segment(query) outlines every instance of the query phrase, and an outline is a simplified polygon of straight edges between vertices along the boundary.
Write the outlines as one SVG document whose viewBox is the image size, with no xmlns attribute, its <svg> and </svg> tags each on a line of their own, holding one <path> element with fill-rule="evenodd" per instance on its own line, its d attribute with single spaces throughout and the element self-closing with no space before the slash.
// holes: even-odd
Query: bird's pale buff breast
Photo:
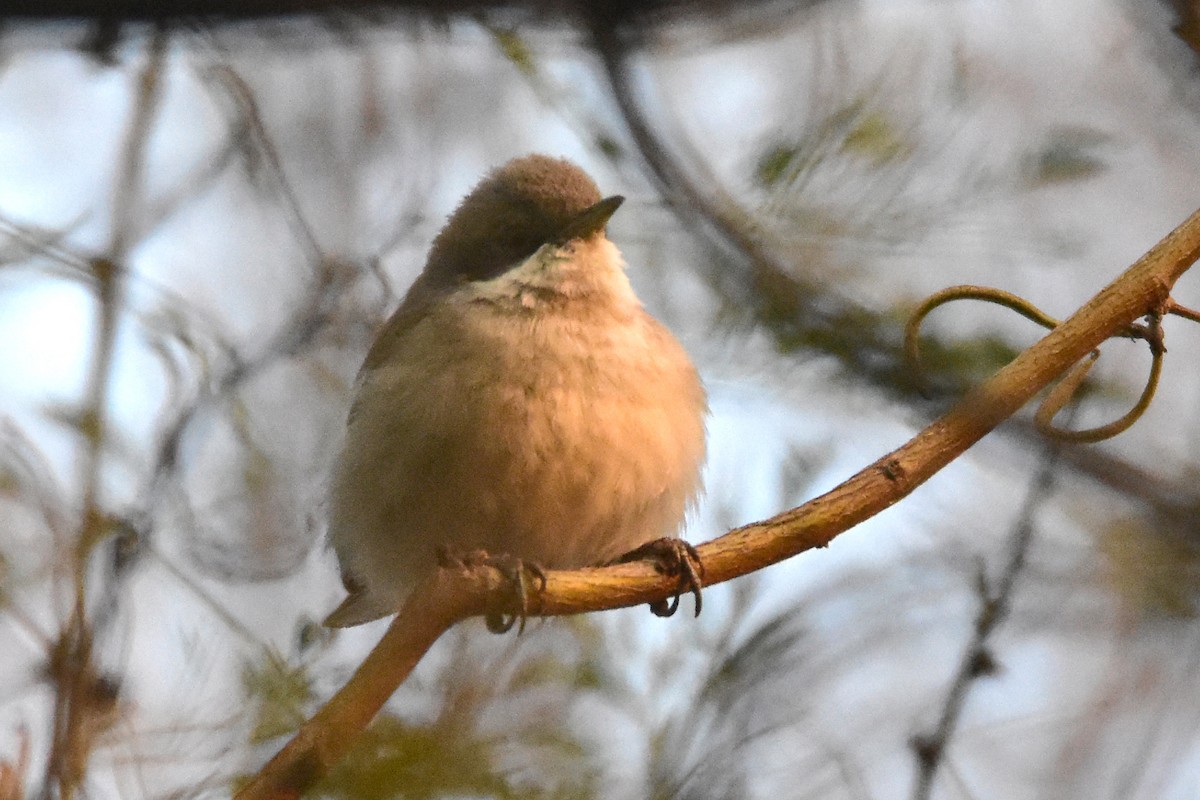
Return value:
<svg viewBox="0 0 1200 800">
<path fill-rule="evenodd" d="M 642 310 L 624 278 L 616 248 L 600 237 L 574 256 L 566 269 L 551 261 L 562 255 L 545 249 L 519 269 L 438 303 L 399 342 L 396 357 L 362 378 L 356 414 L 334 474 L 329 534 L 342 562 L 386 610 L 394 609 L 420 574 L 432 566 L 439 543 L 511 554 L 551 567 L 572 568 L 603 562 L 655 538 L 677 534 L 685 509 L 697 494 L 704 451 L 705 396 L 693 366 L 669 332 Z"/>
</svg>

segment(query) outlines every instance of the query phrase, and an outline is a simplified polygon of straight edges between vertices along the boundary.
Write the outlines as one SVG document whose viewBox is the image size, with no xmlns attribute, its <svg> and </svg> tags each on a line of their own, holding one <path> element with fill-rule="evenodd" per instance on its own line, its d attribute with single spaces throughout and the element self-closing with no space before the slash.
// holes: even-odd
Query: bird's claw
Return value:
<svg viewBox="0 0 1200 800">
<path fill-rule="evenodd" d="M 547 576 L 539 564 L 506 554 L 492 555 L 483 550 L 459 552 L 448 546 L 442 546 L 437 553 L 439 565 L 446 568 L 468 568 L 484 566 L 496 569 L 504 576 L 511 592 L 501 607 L 488 609 L 485 614 L 485 622 L 489 631 L 500 634 L 508 632 L 514 625 L 518 625 L 518 636 L 524 631 L 530 608 L 530 577 L 537 582 L 536 593 L 546 589 Z"/>
<path fill-rule="evenodd" d="M 678 592 L 669 601 L 665 599 L 650 603 L 650 609 L 656 616 L 670 617 L 678 610 L 681 594 L 690 592 L 695 597 L 695 615 L 699 616 L 702 606 L 702 580 L 704 576 L 704 566 L 695 547 L 680 538 L 668 537 L 651 541 L 619 557 L 614 563 L 626 563 L 642 560 L 652 560 L 658 573 L 679 578 Z"/>
</svg>

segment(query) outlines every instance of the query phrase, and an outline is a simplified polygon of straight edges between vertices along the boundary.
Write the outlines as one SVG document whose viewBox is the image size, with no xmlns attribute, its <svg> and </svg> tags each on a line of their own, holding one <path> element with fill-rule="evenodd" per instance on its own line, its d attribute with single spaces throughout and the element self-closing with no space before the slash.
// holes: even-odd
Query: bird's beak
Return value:
<svg viewBox="0 0 1200 800">
<path fill-rule="evenodd" d="M 612 196 L 602 200 L 586 209 L 569 222 L 556 239 L 554 244 L 564 244 L 572 240 L 586 238 L 598 232 L 602 232 L 611 217 L 624 201 L 624 196 Z"/>
</svg>

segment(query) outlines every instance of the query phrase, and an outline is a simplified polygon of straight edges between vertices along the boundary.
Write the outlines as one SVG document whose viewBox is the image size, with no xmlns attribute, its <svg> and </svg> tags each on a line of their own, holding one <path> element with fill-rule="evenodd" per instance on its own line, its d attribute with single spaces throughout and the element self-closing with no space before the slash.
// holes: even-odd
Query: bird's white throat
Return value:
<svg viewBox="0 0 1200 800">
<path fill-rule="evenodd" d="M 640 306 L 625 273 L 625 262 L 619 250 L 605 237 L 597 236 L 587 240 L 579 240 L 563 245 L 545 244 L 526 260 L 493 279 L 474 283 L 473 299 L 477 301 L 508 303 L 515 301 L 523 307 L 535 307 L 545 302 L 573 298 L 604 299 L 619 305 Z"/>
</svg>

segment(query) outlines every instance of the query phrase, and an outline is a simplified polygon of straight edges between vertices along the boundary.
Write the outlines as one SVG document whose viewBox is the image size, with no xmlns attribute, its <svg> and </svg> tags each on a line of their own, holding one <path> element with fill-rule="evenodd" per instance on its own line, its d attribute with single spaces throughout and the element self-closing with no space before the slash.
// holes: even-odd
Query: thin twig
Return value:
<svg viewBox="0 0 1200 800">
<path fill-rule="evenodd" d="M 1164 310 L 1168 314 L 1176 315 L 1194 322 L 1200 323 L 1200 311 L 1184 306 L 1176 302 L 1173 299 L 1168 301 Z"/>
<path fill-rule="evenodd" d="M 110 382 L 119 320 L 123 301 L 122 263 L 128 254 L 133 217 L 142 188 L 145 152 L 159 99 L 167 34 L 160 27 L 151 40 L 145 66 L 138 76 L 133 110 L 122 146 L 113 202 L 112 227 L 108 255 L 91 260 L 90 267 L 95 282 L 97 313 L 84 402 L 79 425 L 85 441 L 81 461 L 82 513 L 78 537 L 71 560 L 73 600 L 68 619 L 48 657 L 55 698 L 51 749 L 46 768 L 46 792 L 56 786 L 59 797 L 70 799 L 82 781 L 94 737 L 104 728 L 97 725 L 97 716 L 110 710 L 116 691 L 98 673 L 91 657 L 94 632 L 87 616 L 87 573 L 93 548 L 104 536 L 108 528 L 101 491 L 104 456 L 108 438 L 107 420 Z"/>
<path fill-rule="evenodd" d="M 981 565 L 977 582 L 980 604 L 972 636 L 966 646 L 957 671 L 947 692 L 936 726 L 931 733 L 915 736 L 911 742 L 918 766 L 911 800 L 929 800 L 938 769 L 943 765 L 948 746 L 958 726 L 968 693 L 977 680 L 994 673 L 996 664 L 990 646 L 991 635 L 1011 612 L 1014 587 L 1024 568 L 1035 530 L 1035 519 L 1042 506 L 1053 494 L 1063 443 L 1055 441 L 1047 444 L 1040 467 L 1031 480 L 1029 490 L 1009 539 L 1007 560 L 998 578 L 992 585 Z"/>
<path fill-rule="evenodd" d="M 311 259 L 318 263 L 326 260 L 325 252 L 302 211 L 298 197 L 282 166 L 282 161 L 272 139 L 266 130 L 256 98 L 252 90 L 240 73 L 228 64 L 219 64 L 210 68 L 209 74 L 212 79 L 223 87 L 238 109 L 238 128 L 244 128 L 251 134 L 247 137 L 257 148 L 259 153 L 268 167 L 280 196 L 283 200 L 294 228 L 307 248 Z"/>
</svg>

